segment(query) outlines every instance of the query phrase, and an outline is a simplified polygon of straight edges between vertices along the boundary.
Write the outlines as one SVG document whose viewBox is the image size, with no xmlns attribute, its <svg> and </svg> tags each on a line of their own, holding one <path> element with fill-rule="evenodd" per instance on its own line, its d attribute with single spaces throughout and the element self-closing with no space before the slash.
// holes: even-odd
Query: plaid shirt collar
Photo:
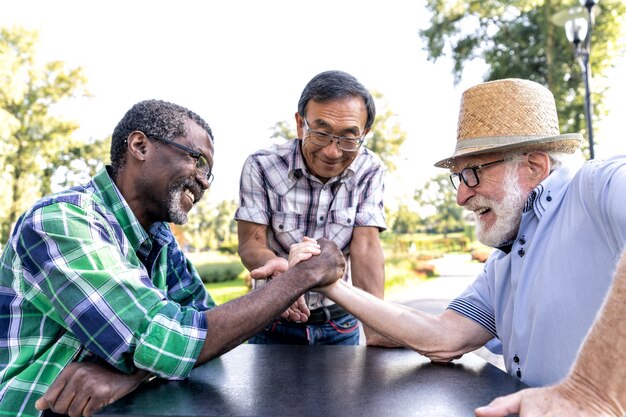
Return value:
<svg viewBox="0 0 626 417">
<path fill-rule="evenodd" d="M 146 256 L 150 253 L 154 239 L 161 247 L 172 241 L 173 236 L 166 223 L 158 222 L 151 225 L 147 233 L 140 224 L 138 220 L 128 204 L 110 176 L 111 167 L 107 166 L 96 174 L 93 179 L 93 183 L 105 205 L 110 208 L 122 228 L 133 249 L 137 252 Z"/>
</svg>

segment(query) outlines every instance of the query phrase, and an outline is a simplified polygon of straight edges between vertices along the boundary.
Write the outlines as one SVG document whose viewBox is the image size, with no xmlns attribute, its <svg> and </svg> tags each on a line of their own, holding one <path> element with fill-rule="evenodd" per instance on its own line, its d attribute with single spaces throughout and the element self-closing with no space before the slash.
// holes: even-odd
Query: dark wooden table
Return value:
<svg viewBox="0 0 626 417">
<path fill-rule="evenodd" d="M 177 416 L 181 417 L 210 416 L 401 416 L 473 416 L 474 408 L 488 403 L 495 397 L 511 393 L 525 387 L 522 383 L 475 355 L 469 354 L 451 364 L 433 364 L 426 358 L 410 350 L 377 348 L 361 346 L 315 346 L 249 345 L 245 344 L 210 362 L 193 370 L 188 380 L 173 382 L 153 381 L 101 411 L 97 416 Z"/>
</svg>

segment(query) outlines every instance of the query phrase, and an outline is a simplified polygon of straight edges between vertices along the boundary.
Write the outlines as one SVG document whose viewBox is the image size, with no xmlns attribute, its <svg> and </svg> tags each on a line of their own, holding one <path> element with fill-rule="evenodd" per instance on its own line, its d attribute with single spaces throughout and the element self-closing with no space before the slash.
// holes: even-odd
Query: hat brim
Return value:
<svg viewBox="0 0 626 417">
<path fill-rule="evenodd" d="M 470 139 L 459 142 L 457 142 L 457 148 L 453 155 L 438 162 L 433 165 L 439 168 L 453 168 L 456 158 L 467 156 L 471 156 L 489 153 L 501 152 L 511 150 L 526 150 L 555 151 L 567 153 L 573 153 L 580 148 L 582 141 L 582 135 L 576 133 L 545 137 L 502 137 Z M 458 145 L 462 145 L 461 149 Z"/>
</svg>

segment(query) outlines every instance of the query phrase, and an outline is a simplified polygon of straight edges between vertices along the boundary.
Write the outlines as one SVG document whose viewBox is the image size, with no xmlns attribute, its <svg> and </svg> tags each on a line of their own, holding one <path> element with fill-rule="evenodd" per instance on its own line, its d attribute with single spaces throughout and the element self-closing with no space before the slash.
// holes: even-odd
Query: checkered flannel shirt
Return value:
<svg viewBox="0 0 626 417">
<path fill-rule="evenodd" d="M 181 379 L 188 375 L 196 361 L 206 336 L 207 324 L 203 311 L 215 306 L 195 269 L 182 253 L 167 224 L 158 222 L 146 233 L 121 195 L 106 170 L 102 170 L 86 186 L 76 187 L 40 200 L 20 218 L 2 256 L 0 275 L 0 416 L 38 416 L 34 403 L 47 389 L 66 365 L 74 361 L 96 356 L 123 372 L 130 373 L 140 368 L 164 378 Z"/>
</svg>

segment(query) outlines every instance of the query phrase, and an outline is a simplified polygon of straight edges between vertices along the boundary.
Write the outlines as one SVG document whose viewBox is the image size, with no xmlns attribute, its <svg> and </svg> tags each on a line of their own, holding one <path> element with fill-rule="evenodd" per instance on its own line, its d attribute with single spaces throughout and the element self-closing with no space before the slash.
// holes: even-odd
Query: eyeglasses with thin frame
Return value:
<svg viewBox="0 0 626 417">
<path fill-rule="evenodd" d="M 331 142 L 335 141 L 340 150 L 347 152 L 356 152 L 362 144 L 364 140 L 364 134 L 357 137 L 353 137 L 339 136 L 328 133 L 310 129 L 307 121 L 305 117 L 301 116 L 304 122 L 304 127 L 308 133 L 308 138 L 316 145 L 322 147 L 328 146 Z"/>
<path fill-rule="evenodd" d="M 457 190 L 460 185 L 461 181 L 468 187 L 472 188 L 478 186 L 480 182 L 478 174 L 478 171 L 486 167 L 507 161 L 505 159 L 501 159 L 495 161 L 475 166 L 465 168 L 458 173 L 452 173 L 450 176 L 450 180 L 455 190 Z"/>
<path fill-rule="evenodd" d="M 184 151 L 191 157 L 196 160 L 195 167 L 198 172 L 205 177 L 210 187 L 214 179 L 214 176 L 211 171 L 211 168 L 206 157 L 201 153 L 193 150 L 185 146 L 171 140 L 154 135 L 145 134 L 147 137 L 155 139 L 165 143 L 176 147 Z"/>
</svg>

